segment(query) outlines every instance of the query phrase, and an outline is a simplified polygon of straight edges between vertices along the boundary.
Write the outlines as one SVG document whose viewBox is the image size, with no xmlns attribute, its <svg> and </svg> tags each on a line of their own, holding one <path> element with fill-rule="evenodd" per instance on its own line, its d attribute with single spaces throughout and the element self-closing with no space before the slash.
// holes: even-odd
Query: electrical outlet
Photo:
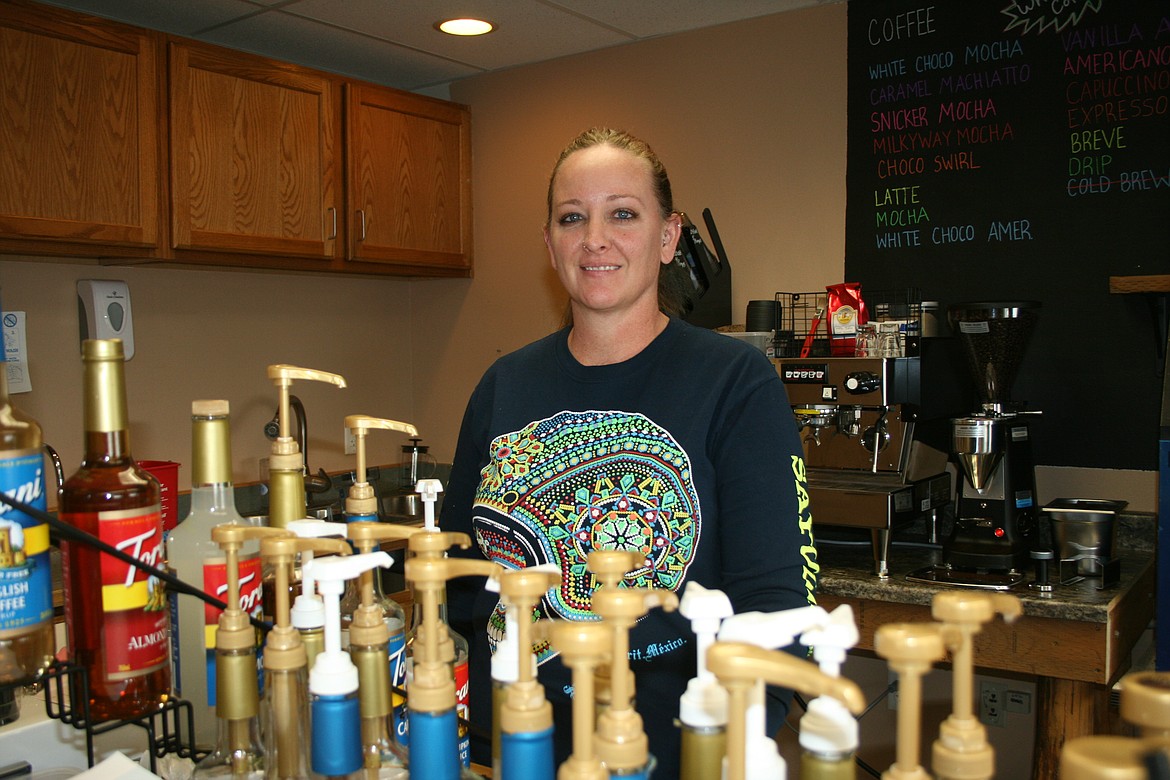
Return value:
<svg viewBox="0 0 1170 780">
<path fill-rule="evenodd" d="M 982 723 L 989 726 L 1003 727 L 1005 723 L 1006 691 L 1005 686 L 981 680 L 980 689 L 979 718 Z"/>
<path fill-rule="evenodd" d="M 344 454 L 349 455 L 356 455 L 356 438 L 352 430 L 348 427 L 344 427 Z"/>
</svg>

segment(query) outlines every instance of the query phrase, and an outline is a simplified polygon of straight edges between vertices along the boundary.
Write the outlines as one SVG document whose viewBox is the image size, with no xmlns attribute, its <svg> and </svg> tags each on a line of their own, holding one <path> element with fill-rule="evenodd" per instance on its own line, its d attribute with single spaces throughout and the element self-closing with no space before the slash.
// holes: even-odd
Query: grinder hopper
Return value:
<svg viewBox="0 0 1170 780">
<path fill-rule="evenodd" d="M 995 423 L 995 418 L 1013 413 L 1009 396 L 1024 352 L 1034 327 L 1040 305 L 1036 300 L 955 304 L 948 309 L 953 333 L 959 334 L 971 376 L 975 383 L 982 409 L 976 416 L 955 420 L 953 425 L 952 448 L 969 483 L 981 493 L 1005 451 L 1004 427 Z"/>
</svg>

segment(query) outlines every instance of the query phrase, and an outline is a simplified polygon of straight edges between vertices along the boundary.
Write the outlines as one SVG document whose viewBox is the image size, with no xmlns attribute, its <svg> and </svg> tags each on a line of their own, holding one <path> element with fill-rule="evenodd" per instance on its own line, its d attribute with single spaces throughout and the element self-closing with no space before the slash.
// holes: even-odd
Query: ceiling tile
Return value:
<svg viewBox="0 0 1170 780">
<path fill-rule="evenodd" d="M 479 73 L 478 69 L 421 52 L 394 46 L 366 35 L 314 22 L 279 11 L 270 11 L 209 31 L 201 39 L 223 46 L 251 52 L 408 90 L 450 81 Z"/>
<path fill-rule="evenodd" d="M 288 12 L 434 54 L 484 69 L 493 69 L 540 61 L 630 42 L 630 37 L 539 0 L 475 0 L 458 4 L 458 13 L 443 10 L 447 4 L 424 0 L 404 0 L 390 4 L 382 0 L 301 0 L 283 8 Z M 497 28 L 487 35 L 472 37 L 449 36 L 434 29 L 433 23 L 456 15 L 483 18 L 493 22 Z"/>
<path fill-rule="evenodd" d="M 43 0 L 48 4 L 64 7 L 90 14 L 187 37 L 195 37 L 201 30 L 262 11 L 262 6 L 243 0 L 200 0 L 196 2 L 161 2 L 157 0 Z"/>
<path fill-rule="evenodd" d="M 591 19 L 639 38 L 654 37 L 777 13 L 824 2 L 827 0 L 691 0 L 659 0 L 652 2 L 632 2 L 628 0 L 544 0 L 547 4 Z"/>
<path fill-rule="evenodd" d="M 528 0 L 42 0 L 63 7 L 408 90 L 426 91 L 481 72 L 538 62 L 635 41 L 839 0 Z M 435 21 L 457 15 L 475 15 L 498 24 L 495 32 L 478 38 L 449 37 L 432 29 Z"/>
</svg>

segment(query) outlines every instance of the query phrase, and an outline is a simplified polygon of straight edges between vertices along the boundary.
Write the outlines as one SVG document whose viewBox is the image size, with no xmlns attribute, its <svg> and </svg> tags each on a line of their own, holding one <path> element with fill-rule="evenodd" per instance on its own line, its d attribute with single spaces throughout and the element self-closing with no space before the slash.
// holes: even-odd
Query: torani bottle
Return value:
<svg viewBox="0 0 1170 780">
<path fill-rule="evenodd" d="M 138 717 L 161 708 L 170 695 L 169 616 L 163 583 L 139 569 L 82 543 L 69 541 L 63 548 L 66 627 L 71 657 L 88 671 L 88 691 L 73 691 L 74 703 L 88 694 L 92 722 Z M 159 484 L 136 464 L 130 453 L 122 342 L 117 339 L 83 341 L 85 452 L 80 469 L 64 483 L 60 499 L 60 519 L 155 567 L 162 565 L 163 543 Z"/>
<path fill-rule="evenodd" d="M 212 539 L 212 529 L 219 524 L 259 525 L 244 520 L 236 510 L 232 484 L 229 403 L 225 400 L 196 400 L 191 404 L 192 438 L 191 501 L 189 514 L 168 534 L 166 544 L 168 564 L 178 578 L 223 601 L 227 591 L 226 559 L 222 550 Z M 195 721 L 195 743 L 200 746 L 214 746 L 217 736 L 215 663 L 217 626 L 220 612 L 192 596 L 172 593 L 172 667 L 176 694 L 192 703 Z M 259 542 L 251 538 L 239 550 L 239 606 L 249 615 L 259 618 L 262 614 Z"/>
<path fill-rule="evenodd" d="M 48 525 L 0 503 L 0 686 L 34 678 L 52 662 L 55 644 Z M 38 509 L 45 509 L 43 441 L 40 425 L 11 406 L 8 395 L 7 367 L 0 349 L 0 492 Z"/>
</svg>

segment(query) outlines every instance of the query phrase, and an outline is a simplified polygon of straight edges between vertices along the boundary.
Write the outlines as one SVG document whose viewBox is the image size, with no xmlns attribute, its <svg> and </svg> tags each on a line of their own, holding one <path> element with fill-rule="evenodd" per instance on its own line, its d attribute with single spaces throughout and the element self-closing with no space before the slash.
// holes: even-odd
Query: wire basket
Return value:
<svg viewBox="0 0 1170 780">
<path fill-rule="evenodd" d="M 777 324 L 774 337 L 774 353 L 777 358 L 800 357 L 805 343 L 811 335 L 807 357 L 827 357 L 831 354 L 828 315 L 829 293 L 825 291 L 807 292 L 777 292 L 774 297 L 777 303 Z M 921 332 L 921 297 L 918 288 L 906 288 L 899 290 L 862 291 L 863 305 L 858 324 L 863 325 L 870 321 L 897 321 L 905 324 L 904 331 L 914 333 Z"/>
</svg>

